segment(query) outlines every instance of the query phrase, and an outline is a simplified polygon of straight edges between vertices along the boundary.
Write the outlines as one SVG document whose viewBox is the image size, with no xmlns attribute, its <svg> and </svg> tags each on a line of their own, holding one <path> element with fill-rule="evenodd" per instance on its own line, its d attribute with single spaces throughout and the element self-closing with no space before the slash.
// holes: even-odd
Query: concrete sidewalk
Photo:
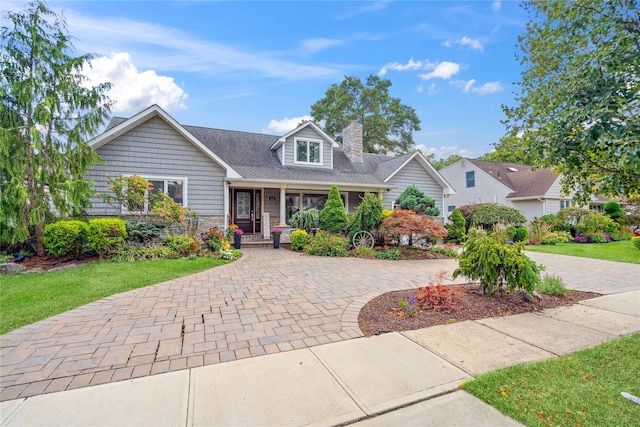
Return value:
<svg viewBox="0 0 640 427">
<path fill-rule="evenodd" d="M 499 318 L 484 319 L 368 338 L 360 338 L 307 348 L 101 385 L 7 401 L 0 403 L 1 426 L 25 425 L 158 426 L 335 425 L 355 422 L 362 425 L 519 425 L 514 421 L 459 389 L 460 383 L 479 373 L 510 365 L 564 355 L 621 336 L 640 332 L 640 290 L 592 299 L 572 306 Z"/>
</svg>

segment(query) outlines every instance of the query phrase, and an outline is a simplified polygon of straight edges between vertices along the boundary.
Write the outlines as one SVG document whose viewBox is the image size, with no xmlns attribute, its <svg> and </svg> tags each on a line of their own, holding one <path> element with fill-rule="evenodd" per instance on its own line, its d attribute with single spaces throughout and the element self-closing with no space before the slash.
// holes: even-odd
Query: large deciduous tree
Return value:
<svg viewBox="0 0 640 427">
<path fill-rule="evenodd" d="M 0 103 L 0 217 L 1 241 L 7 243 L 29 242 L 38 255 L 44 252 L 42 241 L 45 220 L 53 217 L 69 215 L 88 205 L 92 192 L 91 184 L 83 179 L 86 169 L 100 160 L 86 142 L 99 128 L 108 116 L 111 104 L 105 93 L 110 84 L 89 87 L 81 71 L 91 56 L 73 56 L 71 38 L 67 31 L 64 17 L 50 10 L 44 2 L 38 0 L 28 4 L 24 11 L 7 13 L 7 17 L 13 28 L 1 27 L 2 38 L 0 56 L 1 70 Z"/>
<path fill-rule="evenodd" d="M 564 176 L 565 190 L 577 190 L 576 198 L 585 202 L 594 191 L 610 195 L 630 195 L 640 192 L 640 17 L 637 0 L 529 0 L 523 6 L 532 13 L 532 19 L 518 42 L 522 51 L 521 62 L 524 68 L 515 107 L 505 107 L 508 135 L 519 138 L 524 151 L 535 154 L 534 165 L 542 167 L 555 166 Z"/>
<path fill-rule="evenodd" d="M 414 145 L 413 132 L 420 130 L 420 121 L 414 109 L 401 103 L 400 99 L 389 96 L 389 89 L 392 85 L 390 80 L 382 79 L 378 76 L 370 75 L 364 84 L 357 76 L 347 76 L 339 85 L 334 84 L 327 90 L 324 97 L 311 106 L 311 114 L 315 122 L 323 123 L 324 131 L 337 141 L 342 141 L 342 131 L 350 122 L 355 121 L 361 124 L 363 128 L 363 150 L 367 153 L 405 153 Z"/>
</svg>

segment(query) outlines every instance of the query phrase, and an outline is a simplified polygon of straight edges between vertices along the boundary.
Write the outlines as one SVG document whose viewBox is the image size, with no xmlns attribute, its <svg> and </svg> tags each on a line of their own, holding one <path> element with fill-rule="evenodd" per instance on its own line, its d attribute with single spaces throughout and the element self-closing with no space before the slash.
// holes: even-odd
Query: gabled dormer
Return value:
<svg viewBox="0 0 640 427">
<path fill-rule="evenodd" d="M 280 138 L 271 148 L 277 152 L 278 158 L 283 166 L 293 166 L 323 169 L 333 169 L 333 148 L 339 148 L 338 142 L 336 142 L 313 122 L 306 122 L 301 125 Z"/>
</svg>

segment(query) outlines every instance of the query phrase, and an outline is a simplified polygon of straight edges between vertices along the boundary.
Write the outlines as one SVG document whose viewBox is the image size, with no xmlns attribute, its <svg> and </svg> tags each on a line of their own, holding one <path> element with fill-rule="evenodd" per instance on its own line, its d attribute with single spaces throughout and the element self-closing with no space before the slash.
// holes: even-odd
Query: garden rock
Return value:
<svg viewBox="0 0 640 427">
<path fill-rule="evenodd" d="M 22 272 L 26 270 L 26 267 L 16 263 L 3 263 L 1 264 L 0 265 L 0 273 L 7 274 L 17 274 Z"/>
<path fill-rule="evenodd" d="M 542 296 L 536 291 L 535 291 L 531 294 L 523 290 L 519 290 L 520 295 L 527 301 L 532 302 L 538 301 L 542 300 Z"/>
</svg>

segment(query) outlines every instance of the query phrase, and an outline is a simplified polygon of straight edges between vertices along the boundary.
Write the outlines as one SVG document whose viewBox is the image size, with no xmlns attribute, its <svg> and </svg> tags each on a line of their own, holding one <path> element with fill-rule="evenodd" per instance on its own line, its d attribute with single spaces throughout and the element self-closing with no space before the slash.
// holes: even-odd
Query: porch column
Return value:
<svg viewBox="0 0 640 427">
<path fill-rule="evenodd" d="M 284 186 L 280 187 L 280 212 L 279 227 L 285 227 L 287 226 L 286 221 L 286 188 L 287 187 Z"/>
</svg>

